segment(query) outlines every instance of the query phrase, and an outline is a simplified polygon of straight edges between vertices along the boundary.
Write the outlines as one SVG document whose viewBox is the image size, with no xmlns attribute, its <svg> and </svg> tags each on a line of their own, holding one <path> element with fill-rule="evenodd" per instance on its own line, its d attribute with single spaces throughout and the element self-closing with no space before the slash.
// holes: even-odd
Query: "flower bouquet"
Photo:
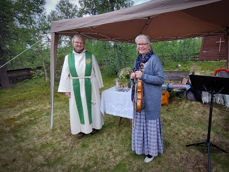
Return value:
<svg viewBox="0 0 229 172">
<path fill-rule="evenodd" d="M 130 75 L 132 70 L 130 69 L 132 68 L 127 67 L 122 69 L 121 69 L 119 73 L 118 74 L 118 78 L 115 79 L 116 83 L 116 89 L 120 91 L 127 91 L 129 90 L 131 86 Z"/>
</svg>

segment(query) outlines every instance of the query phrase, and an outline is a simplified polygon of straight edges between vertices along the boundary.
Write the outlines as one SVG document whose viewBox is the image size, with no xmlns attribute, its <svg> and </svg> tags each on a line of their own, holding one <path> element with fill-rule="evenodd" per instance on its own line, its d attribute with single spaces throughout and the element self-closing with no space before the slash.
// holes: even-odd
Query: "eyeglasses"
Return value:
<svg viewBox="0 0 229 172">
<path fill-rule="evenodd" d="M 148 45 L 148 43 L 138 43 L 137 46 L 144 46 Z"/>
<path fill-rule="evenodd" d="M 83 45 L 84 43 L 85 42 L 80 42 L 74 41 L 74 44 L 78 44 Z"/>
</svg>

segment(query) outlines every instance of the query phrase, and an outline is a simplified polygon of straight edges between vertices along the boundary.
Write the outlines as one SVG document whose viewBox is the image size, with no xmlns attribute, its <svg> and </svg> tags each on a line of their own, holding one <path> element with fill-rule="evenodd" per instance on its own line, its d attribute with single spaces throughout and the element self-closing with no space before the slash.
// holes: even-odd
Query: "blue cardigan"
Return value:
<svg viewBox="0 0 229 172">
<path fill-rule="evenodd" d="M 154 55 L 152 55 L 149 60 L 145 63 L 143 71 L 141 78 L 143 82 L 143 90 L 144 94 L 143 101 L 144 104 L 143 109 L 144 110 L 146 115 L 146 119 L 153 120 L 154 120 L 160 117 L 161 101 L 161 89 L 162 85 L 164 82 L 164 75 L 163 68 L 160 61 L 158 57 Z"/>
</svg>

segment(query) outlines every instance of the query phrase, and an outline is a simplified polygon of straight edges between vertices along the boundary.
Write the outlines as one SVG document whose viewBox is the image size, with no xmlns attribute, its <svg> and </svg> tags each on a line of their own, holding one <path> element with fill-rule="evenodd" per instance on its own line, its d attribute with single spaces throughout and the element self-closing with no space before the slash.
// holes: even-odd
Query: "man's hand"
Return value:
<svg viewBox="0 0 229 172">
<path fill-rule="evenodd" d="M 66 92 L 65 95 L 69 98 L 71 98 L 71 92 Z"/>
</svg>

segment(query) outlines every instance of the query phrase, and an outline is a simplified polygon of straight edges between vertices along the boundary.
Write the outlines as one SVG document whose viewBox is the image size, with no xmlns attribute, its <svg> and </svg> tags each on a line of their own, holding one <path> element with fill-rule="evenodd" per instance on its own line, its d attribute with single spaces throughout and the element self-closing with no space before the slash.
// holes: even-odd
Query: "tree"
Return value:
<svg viewBox="0 0 229 172">
<path fill-rule="evenodd" d="M 34 1 L 26 0 L 1 0 L 0 3 L 0 40 L 1 38 L 0 45 L 0 64 L 2 65 L 8 61 L 10 57 L 12 57 L 19 52 L 12 48 L 16 46 L 17 47 L 31 43 L 31 38 L 32 40 L 33 35 L 31 31 L 32 27 L 36 22 L 36 17 L 43 12 L 44 8 L 43 6 L 46 0 L 32 0 Z M 1 74 L 0 76 L 0 80 L 2 88 L 9 88 L 9 80 L 7 74 L 7 66 L 5 66 L 0 69 Z"/>
<path fill-rule="evenodd" d="M 57 13 L 59 17 L 59 18 L 64 19 L 68 19 L 76 17 L 78 13 L 78 9 L 77 5 L 72 4 L 68 1 L 70 0 L 59 0 L 61 1 L 57 4 L 56 9 Z"/>
<path fill-rule="evenodd" d="M 70 19 L 78 16 L 78 9 L 77 5 L 75 5 L 69 2 L 69 0 L 60 0 L 58 4 L 56 6 L 55 11 L 51 11 L 50 15 L 48 17 L 49 24 L 52 21 L 54 21 L 62 19 Z M 64 36 L 62 36 L 63 40 L 66 40 L 66 37 Z M 62 39 L 60 38 L 60 45 L 62 41 L 61 41 Z"/>
<path fill-rule="evenodd" d="M 101 55 L 103 59 L 103 64 L 106 63 L 106 65 L 107 73 L 112 74 L 116 74 L 122 67 L 126 67 L 124 62 L 126 61 L 127 57 L 127 53 L 128 49 L 123 49 L 124 45 L 125 44 L 118 44 L 114 42 L 104 42 L 103 44 L 101 52 L 103 52 Z M 79 11 L 79 16 L 88 15 L 95 15 L 104 13 L 121 9 L 122 8 L 126 8 L 132 6 L 134 2 L 131 0 L 81 0 L 79 1 L 81 8 Z M 93 45 L 96 46 L 95 44 L 101 44 L 97 41 L 93 41 L 96 43 Z M 93 52 L 96 54 L 98 50 L 97 49 Z M 106 62 L 110 61 L 109 62 L 109 63 Z"/>
<path fill-rule="evenodd" d="M 1 66 L 6 63 L 6 59 L 8 53 L 9 55 L 8 44 L 9 46 L 8 40 L 11 31 L 10 29 L 13 24 L 13 17 L 12 4 L 11 2 L 7 0 L 2 0 L 4 1 L 0 1 L 0 37 L 1 41 L 0 42 L 0 56 L 1 54 L 0 60 L 0 64 Z M 7 74 L 7 66 L 3 66 L 5 67 L 0 68 L 0 74 L 1 72 L 0 78 L 1 86 L 4 88 L 8 88 L 9 86 L 9 82 Z"/>
<path fill-rule="evenodd" d="M 196 58 L 197 58 L 198 55 L 200 50 L 201 42 L 201 38 L 190 38 L 186 39 L 176 40 L 171 41 L 155 42 L 153 44 L 154 50 L 161 60 L 163 64 L 171 63 L 171 61 L 183 61 L 192 60 Z"/>
<path fill-rule="evenodd" d="M 48 82 L 49 60 L 49 48 L 50 33 L 49 35 L 50 29 L 50 23 L 53 21 L 75 17 L 77 16 L 78 8 L 76 5 L 70 3 L 69 0 L 60 0 L 56 6 L 54 11 L 53 9 L 50 13 L 50 14 L 43 13 L 36 18 L 36 23 L 31 27 L 30 31 L 33 31 L 33 41 L 36 42 L 40 40 L 43 40 L 33 48 L 33 51 L 28 51 L 30 52 L 26 53 L 25 57 L 19 58 L 24 60 L 22 61 L 31 67 L 35 65 L 42 65 L 43 67 L 43 72 L 40 73 L 35 76 L 40 76 L 44 74 L 46 82 Z M 28 59 L 32 58 L 36 59 L 36 63 L 32 64 L 30 60 Z M 63 38 L 59 39 L 59 44 L 62 45 L 63 41 L 62 43 Z M 65 40 L 67 38 L 65 37 L 64 37 Z"/>
<path fill-rule="evenodd" d="M 121 9 L 122 8 L 126 8 L 132 6 L 134 2 L 131 0 L 79 0 L 79 1 L 81 8 L 79 12 L 79 16 L 90 14 L 88 15 L 95 15 L 104 13 Z"/>
</svg>

